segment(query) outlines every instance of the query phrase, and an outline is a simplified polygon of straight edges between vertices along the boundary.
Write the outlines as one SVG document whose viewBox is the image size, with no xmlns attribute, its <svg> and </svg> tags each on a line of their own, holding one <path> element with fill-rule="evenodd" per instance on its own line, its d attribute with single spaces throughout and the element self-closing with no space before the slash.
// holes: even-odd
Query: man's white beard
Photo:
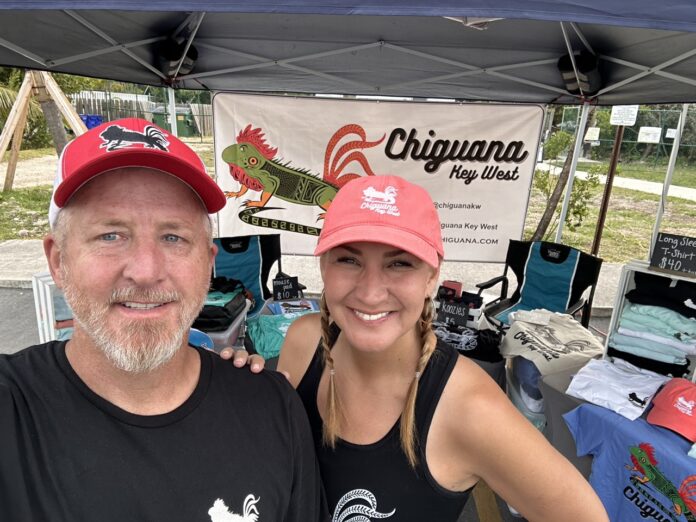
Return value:
<svg viewBox="0 0 696 522">
<path fill-rule="evenodd" d="M 203 305 L 207 291 L 207 284 L 199 294 L 198 298 L 189 302 L 181 302 L 179 294 L 175 292 L 156 291 L 131 287 L 113 290 L 109 302 L 98 302 L 79 290 L 73 282 L 67 270 L 63 268 L 63 290 L 67 301 L 73 312 L 74 320 L 116 368 L 127 372 L 140 373 L 152 371 L 168 362 L 181 347 L 184 339 Z M 112 302 L 176 302 L 181 305 L 174 329 L 167 321 L 137 320 L 121 323 L 121 328 L 115 329 L 107 323 L 107 313 Z"/>
</svg>

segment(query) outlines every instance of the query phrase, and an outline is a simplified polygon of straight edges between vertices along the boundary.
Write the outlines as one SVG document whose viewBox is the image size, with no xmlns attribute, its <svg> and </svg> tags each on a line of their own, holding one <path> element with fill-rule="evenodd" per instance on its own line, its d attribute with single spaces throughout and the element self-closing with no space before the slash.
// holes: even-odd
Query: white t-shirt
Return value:
<svg viewBox="0 0 696 522">
<path fill-rule="evenodd" d="M 572 396 L 612 410 L 631 420 L 640 417 L 655 393 L 670 378 L 651 371 L 639 368 L 621 359 L 616 359 L 613 363 L 608 359 L 602 360 L 590 360 L 572 379 L 566 393 Z"/>
</svg>

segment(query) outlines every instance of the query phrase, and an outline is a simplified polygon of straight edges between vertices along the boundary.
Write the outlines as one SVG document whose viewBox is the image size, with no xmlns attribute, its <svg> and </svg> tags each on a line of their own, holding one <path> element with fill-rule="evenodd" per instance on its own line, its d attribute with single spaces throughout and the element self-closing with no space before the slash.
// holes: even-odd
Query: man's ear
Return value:
<svg viewBox="0 0 696 522">
<path fill-rule="evenodd" d="M 49 233 L 43 240 L 43 244 L 45 255 L 47 260 L 50 273 L 57 287 L 62 289 L 62 283 L 61 256 L 61 252 L 53 235 Z"/>
<path fill-rule="evenodd" d="M 215 243 L 211 243 L 210 252 L 210 260 L 211 266 L 214 266 L 215 258 L 218 252 L 218 247 Z"/>
</svg>

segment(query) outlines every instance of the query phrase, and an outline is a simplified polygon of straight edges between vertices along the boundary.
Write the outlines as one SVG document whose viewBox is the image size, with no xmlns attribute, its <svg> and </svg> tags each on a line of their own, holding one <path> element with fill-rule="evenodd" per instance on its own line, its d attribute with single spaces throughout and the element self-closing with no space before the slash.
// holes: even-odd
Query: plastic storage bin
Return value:
<svg viewBox="0 0 696 522">
<path fill-rule="evenodd" d="M 212 340 L 214 344 L 214 350 L 219 351 L 228 346 L 241 346 L 238 341 L 241 326 L 246 321 L 247 313 L 250 307 L 251 303 L 247 298 L 245 307 L 237 316 L 226 330 L 218 332 L 205 332 Z"/>
<path fill-rule="evenodd" d="M 544 413 L 537 413 L 530 410 L 523 401 L 520 395 L 519 384 L 508 365 L 506 374 L 507 380 L 507 394 L 514 406 L 540 431 L 544 434 L 547 421 Z"/>
</svg>

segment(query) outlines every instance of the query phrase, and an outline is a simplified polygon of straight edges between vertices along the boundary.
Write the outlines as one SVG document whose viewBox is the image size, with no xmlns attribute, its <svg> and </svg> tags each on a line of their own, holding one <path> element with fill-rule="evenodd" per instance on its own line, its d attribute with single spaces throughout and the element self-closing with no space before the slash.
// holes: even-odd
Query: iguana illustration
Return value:
<svg viewBox="0 0 696 522">
<path fill-rule="evenodd" d="M 269 218 L 261 218 L 253 215 L 263 210 L 270 210 L 279 208 L 266 206 L 271 198 L 275 197 L 294 204 L 318 206 L 326 212 L 338 190 L 350 180 L 360 176 L 360 174 L 344 171 L 350 163 L 356 162 L 360 165 L 366 175 L 375 175 L 361 150 L 376 146 L 384 140 L 385 136 L 376 141 L 367 141 L 365 131 L 361 126 L 352 124 L 344 126 L 334 133 L 327 146 L 325 153 L 323 177 L 316 175 L 305 169 L 292 167 L 289 162 L 284 163 L 275 156 L 279 150 L 268 145 L 261 128 L 253 128 L 250 123 L 236 138 L 237 143 L 226 147 L 222 153 L 222 159 L 230 165 L 230 175 L 241 184 L 240 190 L 225 192 L 227 198 L 239 198 L 251 190 L 261 192 L 259 200 L 246 200 L 243 204 L 244 209 L 238 216 L 245 222 L 254 225 L 315 235 L 319 234 L 320 228 Z M 350 135 L 357 135 L 358 139 L 346 142 L 335 150 L 341 139 Z M 319 219 L 323 218 L 325 212 L 321 212 Z"/>
<path fill-rule="evenodd" d="M 696 475 L 687 477 L 682 483 L 679 489 L 659 470 L 654 448 L 649 443 L 643 443 L 629 448 L 633 467 L 627 466 L 630 471 L 639 473 L 631 477 L 634 482 L 644 485 L 650 484 L 656 490 L 669 499 L 677 516 L 684 516 L 687 521 L 696 522 L 696 489 L 693 485 L 696 481 Z"/>
</svg>

